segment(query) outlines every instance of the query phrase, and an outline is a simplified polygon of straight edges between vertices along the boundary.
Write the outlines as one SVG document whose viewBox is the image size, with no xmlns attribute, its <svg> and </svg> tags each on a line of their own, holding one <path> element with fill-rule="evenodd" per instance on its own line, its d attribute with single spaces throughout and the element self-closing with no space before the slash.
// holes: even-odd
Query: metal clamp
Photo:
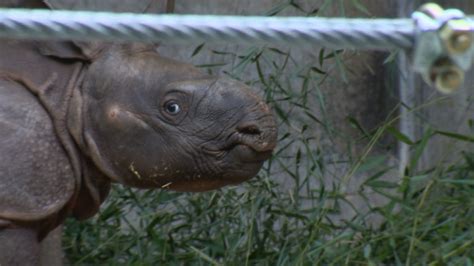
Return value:
<svg viewBox="0 0 474 266">
<path fill-rule="evenodd" d="M 416 12 L 412 16 L 416 23 L 417 29 L 416 40 L 414 52 L 414 69 L 422 75 L 425 81 L 441 92 L 446 93 L 452 93 L 461 87 L 464 81 L 465 72 L 469 69 L 474 58 L 474 34 L 472 24 L 462 11 L 455 9 L 444 10 L 439 5 L 432 3 L 424 5 Z"/>
</svg>

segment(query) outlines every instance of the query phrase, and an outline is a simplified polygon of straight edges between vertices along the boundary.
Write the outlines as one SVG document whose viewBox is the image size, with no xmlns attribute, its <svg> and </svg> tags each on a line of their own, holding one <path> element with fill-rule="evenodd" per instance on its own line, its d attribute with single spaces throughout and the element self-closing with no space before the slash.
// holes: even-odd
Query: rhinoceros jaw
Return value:
<svg viewBox="0 0 474 266">
<path fill-rule="evenodd" d="M 100 151 L 93 137 L 87 132 L 85 132 L 84 135 L 85 140 L 87 148 L 88 148 L 88 154 L 92 159 L 97 167 L 106 175 L 112 180 L 120 183 L 124 183 L 124 179 L 123 181 L 118 174 L 117 175 L 107 160 L 105 160 L 103 155 Z"/>
</svg>

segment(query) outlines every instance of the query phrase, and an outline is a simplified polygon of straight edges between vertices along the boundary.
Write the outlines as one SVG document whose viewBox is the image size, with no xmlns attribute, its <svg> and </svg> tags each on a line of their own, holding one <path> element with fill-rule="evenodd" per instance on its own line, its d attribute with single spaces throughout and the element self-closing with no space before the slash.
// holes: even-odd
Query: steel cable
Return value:
<svg viewBox="0 0 474 266">
<path fill-rule="evenodd" d="M 304 17 L 250 17 L 195 15 L 161 15 L 91 12 L 14 9 L 0 9 L 0 38 L 31 39 L 83 40 L 159 42 L 174 43 L 227 42 L 242 44 L 247 43 L 272 43 L 307 46 L 318 46 L 336 49 L 345 48 L 384 50 L 396 48 L 408 49 L 414 47 L 415 27 L 413 20 L 409 19 L 355 19 Z"/>
</svg>

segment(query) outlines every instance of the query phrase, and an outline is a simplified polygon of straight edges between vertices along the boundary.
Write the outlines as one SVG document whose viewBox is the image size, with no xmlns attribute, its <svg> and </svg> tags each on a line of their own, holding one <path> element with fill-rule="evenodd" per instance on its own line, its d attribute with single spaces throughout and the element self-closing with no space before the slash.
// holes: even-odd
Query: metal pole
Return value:
<svg viewBox="0 0 474 266">
<path fill-rule="evenodd" d="M 385 50 L 396 48 L 408 49 L 414 47 L 415 23 L 410 19 L 356 19 L 301 17 L 255 17 L 176 15 L 162 15 L 92 12 L 7 9 L 0 9 L 0 37 L 5 38 L 36 39 L 84 40 L 160 42 L 185 43 L 194 42 L 273 43 L 307 46 L 321 46 L 335 49 L 346 48 Z"/>
</svg>

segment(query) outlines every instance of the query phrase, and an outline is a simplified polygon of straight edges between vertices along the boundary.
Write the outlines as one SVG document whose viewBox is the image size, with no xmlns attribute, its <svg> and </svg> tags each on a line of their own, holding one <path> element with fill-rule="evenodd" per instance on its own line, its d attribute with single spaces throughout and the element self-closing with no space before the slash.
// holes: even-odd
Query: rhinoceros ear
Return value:
<svg viewBox="0 0 474 266">
<path fill-rule="evenodd" d="M 41 54 L 51 57 L 68 60 L 92 61 L 98 57 L 110 44 L 103 43 L 97 42 L 87 42 L 89 43 L 82 42 L 63 41 L 59 42 L 37 42 L 36 46 Z"/>
</svg>

